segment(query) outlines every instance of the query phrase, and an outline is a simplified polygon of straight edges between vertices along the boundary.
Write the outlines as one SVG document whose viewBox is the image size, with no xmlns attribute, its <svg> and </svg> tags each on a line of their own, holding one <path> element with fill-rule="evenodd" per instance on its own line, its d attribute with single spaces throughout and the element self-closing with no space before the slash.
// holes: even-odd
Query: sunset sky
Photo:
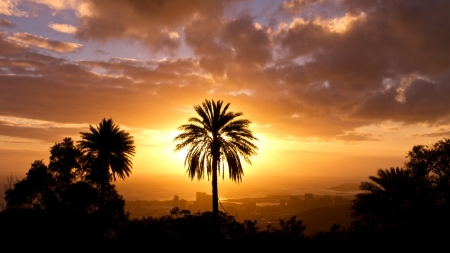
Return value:
<svg viewBox="0 0 450 253">
<path fill-rule="evenodd" d="M 258 156 L 251 158 L 253 165 L 245 164 L 243 182 L 263 183 L 269 180 L 297 180 L 321 177 L 365 179 L 379 168 L 403 165 L 407 152 L 415 145 L 429 145 L 450 135 L 450 1 L 336 0 L 237 1 L 225 0 L 165 0 L 155 1 L 133 0 L 1 0 L 0 5 L 0 177 L 11 175 L 22 178 L 34 160 L 48 160 L 50 147 L 67 136 L 79 141 L 80 132 L 85 132 L 104 118 L 110 118 L 134 137 L 137 149 L 130 181 L 151 177 L 164 181 L 173 178 L 191 183 L 185 174 L 183 151 L 175 154 L 173 138 L 178 134 L 177 128 L 195 115 L 193 107 L 207 99 L 221 100 L 231 104 L 230 111 L 245 113 L 242 117 L 252 121 L 251 128 L 258 141 Z"/>
</svg>

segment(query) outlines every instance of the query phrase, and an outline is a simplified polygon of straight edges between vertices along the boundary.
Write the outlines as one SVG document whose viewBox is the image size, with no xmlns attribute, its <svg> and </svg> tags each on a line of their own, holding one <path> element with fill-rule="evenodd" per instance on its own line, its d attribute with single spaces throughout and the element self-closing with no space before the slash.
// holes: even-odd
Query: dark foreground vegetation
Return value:
<svg viewBox="0 0 450 253">
<path fill-rule="evenodd" d="M 5 188 L 5 196 L 6 204 L 0 213 L 0 237 L 4 241 L 20 240 L 26 242 L 64 241 L 72 243 L 94 242 L 99 243 L 142 243 L 147 242 L 158 243 L 162 240 L 183 239 L 191 241 L 200 239 L 204 241 L 228 239 L 269 242 L 274 240 L 331 241 L 375 240 L 380 242 L 396 240 L 421 241 L 435 241 L 446 240 L 450 234 L 450 139 L 444 139 L 431 146 L 415 146 L 408 153 L 408 159 L 404 167 L 381 170 L 360 185 L 361 193 L 357 194 L 352 206 L 352 216 L 355 220 L 347 228 L 336 224 L 327 230 L 308 235 L 304 233 L 306 225 L 295 217 L 285 221 L 281 220 L 276 228 L 272 226 L 260 228 L 255 221 L 237 222 L 233 216 L 220 212 L 217 219 L 212 212 L 192 213 L 186 210 L 173 209 L 170 215 L 137 219 L 129 219 L 129 215 L 124 211 L 125 202 L 121 195 L 117 192 L 113 183 L 116 176 L 123 178 L 131 172 L 131 156 L 134 152 L 134 145 L 131 137 L 109 121 L 104 120 L 97 128 L 91 127 L 91 133 L 82 133 L 82 141 L 75 144 L 71 138 L 67 138 L 51 147 L 49 165 L 44 164 L 42 160 L 34 161 L 25 178 L 19 181 L 10 178 Z"/>
</svg>

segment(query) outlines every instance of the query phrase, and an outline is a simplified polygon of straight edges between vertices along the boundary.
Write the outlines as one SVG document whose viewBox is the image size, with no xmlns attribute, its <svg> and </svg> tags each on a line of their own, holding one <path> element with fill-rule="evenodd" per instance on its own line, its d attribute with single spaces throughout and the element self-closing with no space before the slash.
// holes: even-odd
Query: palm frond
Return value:
<svg viewBox="0 0 450 253">
<path fill-rule="evenodd" d="M 188 168 L 186 172 L 190 178 L 204 179 L 205 173 L 208 179 L 215 169 L 220 173 L 220 167 L 223 178 L 224 176 L 225 164 L 228 169 L 229 176 L 232 181 L 241 182 L 243 173 L 241 158 L 250 164 L 250 157 L 257 155 L 258 147 L 252 142 L 259 140 L 252 133 L 249 127 L 251 121 L 244 119 L 235 119 L 244 114 L 240 112 L 235 113 L 228 111 L 230 104 L 223 105 L 223 101 L 206 100 L 200 105 L 195 105 L 194 108 L 199 117 L 192 117 L 188 119 L 189 124 L 184 124 L 177 128 L 183 132 L 173 138 L 176 143 L 174 151 L 178 151 L 187 147 L 187 152 L 184 164 Z M 218 145 L 219 158 L 217 168 L 213 168 L 212 164 L 214 155 L 212 150 L 214 145 Z"/>
</svg>

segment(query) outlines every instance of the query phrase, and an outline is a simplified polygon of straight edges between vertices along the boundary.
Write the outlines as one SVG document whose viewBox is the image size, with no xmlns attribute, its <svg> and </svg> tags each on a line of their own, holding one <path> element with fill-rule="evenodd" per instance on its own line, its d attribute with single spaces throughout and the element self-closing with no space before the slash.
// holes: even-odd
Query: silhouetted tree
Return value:
<svg viewBox="0 0 450 253">
<path fill-rule="evenodd" d="M 49 205 L 54 205 L 55 199 L 57 199 L 56 194 L 54 190 L 56 186 L 56 182 L 47 167 L 42 160 L 36 160 L 31 166 L 24 179 L 14 183 L 13 188 L 6 190 L 5 194 L 6 206 L 7 209 L 29 208 L 39 210 L 45 209 Z"/>
<path fill-rule="evenodd" d="M 427 196 L 432 198 L 436 201 L 450 204 L 450 139 L 446 139 L 444 138 L 431 146 L 431 147 L 422 145 L 414 146 L 412 150 L 408 152 L 409 161 L 406 163 L 406 167 L 411 170 L 415 180 L 421 183 L 423 188 L 424 187 L 429 189 L 432 196 Z"/>
<path fill-rule="evenodd" d="M 91 132 L 80 132 L 82 140 L 79 141 L 79 146 L 85 156 L 87 161 L 88 179 L 105 186 L 112 179 L 116 180 L 116 175 L 123 179 L 131 173 L 132 163 L 131 159 L 135 152 L 135 147 L 133 137 L 128 133 L 120 129 L 119 126 L 115 125 L 112 119 L 103 119 L 99 124 L 95 126 L 90 125 Z"/>
<path fill-rule="evenodd" d="M 38 225 L 43 229 L 35 232 L 42 236 L 69 236 L 76 238 L 85 238 L 98 239 L 116 236 L 120 225 L 128 219 L 124 211 L 125 201 L 117 192 L 114 185 L 108 182 L 100 187 L 91 180 L 87 180 L 83 173 L 84 159 L 81 151 L 70 138 L 65 138 L 63 142 L 55 144 L 50 150 L 51 154 L 49 163 L 47 167 L 42 160 L 38 160 L 33 163 L 25 178 L 7 187 L 5 192 L 6 208 L 0 219 L 0 225 L 9 226 L 19 234 L 21 230 L 28 230 L 32 227 Z M 18 220 L 29 221 L 22 223 Z"/>
<path fill-rule="evenodd" d="M 408 153 L 409 160 L 406 164 L 406 167 L 411 170 L 414 181 L 414 218 L 423 223 L 422 227 L 433 227 L 432 230 L 447 230 L 450 225 L 450 217 L 448 214 L 450 211 L 450 139 L 445 138 L 429 146 L 419 145 L 414 147 Z"/>
<path fill-rule="evenodd" d="M 246 119 L 235 119 L 243 114 L 241 113 L 228 112 L 229 103 L 223 106 L 223 101 L 206 100 L 200 105 L 193 106 L 200 118 L 193 117 L 188 120 L 190 123 L 179 127 L 183 132 L 174 138 L 174 141 L 180 142 L 175 146 L 175 152 L 184 148 L 188 148 L 185 164 L 188 175 L 192 180 L 195 176 L 199 181 L 206 174 L 209 179 L 212 175 L 213 214 L 218 217 L 218 195 L 217 180 L 222 167 L 222 177 L 224 177 L 224 164 L 227 164 L 230 179 L 239 183 L 242 179 L 243 171 L 240 156 L 247 162 L 251 164 L 249 157 L 256 155 L 257 146 L 251 141 L 258 140 L 253 135 L 249 128 L 250 121 Z"/>
<path fill-rule="evenodd" d="M 450 223 L 450 219 L 448 215 L 450 211 L 450 139 L 444 139 L 430 146 L 417 145 L 413 147 L 408 153 L 409 160 L 405 163 L 405 168 L 392 168 L 388 170 L 378 170 L 377 176 L 368 177 L 372 182 L 363 182 L 359 188 L 364 192 L 357 194 L 352 207 L 354 216 L 357 220 L 353 225 L 353 230 L 359 232 L 354 234 L 365 234 L 373 236 L 396 237 L 402 236 L 407 237 L 427 238 L 443 236 L 436 231 L 446 231 Z"/>
<path fill-rule="evenodd" d="M 402 211 L 409 204 L 412 197 L 412 191 L 411 170 L 403 169 L 397 167 L 386 170 L 379 169 L 377 172 L 377 176 L 369 176 L 370 181 L 361 183 L 360 188 L 363 192 L 356 195 L 353 206 L 353 216 L 357 218 L 364 218 L 367 223 L 370 219 L 373 224 L 380 224 L 384 225 L 389 222 L 400 221 L 403 215 Z"/>
</svg>

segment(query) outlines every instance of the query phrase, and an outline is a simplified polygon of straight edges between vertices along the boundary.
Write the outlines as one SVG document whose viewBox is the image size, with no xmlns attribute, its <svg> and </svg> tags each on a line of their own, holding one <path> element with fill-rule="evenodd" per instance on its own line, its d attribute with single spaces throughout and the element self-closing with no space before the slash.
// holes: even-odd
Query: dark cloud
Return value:
<svg viewBox="0 0 450 253">
<path fill-rule="evenodd" d="M 234 20 L 226 24 L 223 34 L 223 41 L 230 44 L 234 51 L 236 62 L 246 65 L 247 64 L 255 64 L 263 67 L 272 57 L 271 53 L 272 49 L 270 43 L 267 32 L 259 25 L 255 24 L 249 16 L 245 16 Z"/>
<path fill-rule="evenodd" d="M 15 24 L 10 21 L 6 19 L 0 18 L 0 26 L 8 28 L 13 28 L 17 25 Z"/>
<path fill-rule="evenodd" d="M 450 27 L 450 17 L 445 14 L 450 8 L 448 1 L 433 1 L 429 2 L 417 1 L 343 1 L 343 7 L 348 8 L 346 15 L 332 22 L 328 19 L 321 19 L 319 15 L 309 20 L 298 19 L 276 37 L 286 58 L 292 60 L 291 64 L 299 67 L 290 67 L 287 61 L 285 69 L 293 72 L 286 74 L 287 89 L 293 94 L 293 98 L 327 114 L 343 114 L 350 118 L 359 119 L 369 122 L 388 120 L 407 123 L 436 122 L 450 114 L 448 101 L 445 94 L 450 94 L 447 70 L 450 66 L 450 48 L 446 45 L 450 43 L 450 35 L 446 32 Z M 416 78 L 409 85 L 402 84 L 411 76 Z M 405 102 L 399 102 L 399 96 L 405 96 Z M 341 30 L 335 27 L 340 21 L 342 25 Z M 295 3 L 307 4 L 303 1 L 289 1 Z"/>
<path fill-rule="evenodd" d="M 140 41 L 149 46 L 154 50 L 163 50 L 167 52 L 172 52 L 179 46 L 180 40 L 180 30 L 184 23 L 198 17 L 203 17 L 212 18 L 221 17 L 226 6 L 233 3 L 235 1 L 222 1 L 194 0 L 190 1 L 176 0 L 152 1 L 138 0 L 130 1 L 112 0 L 114 1 L 89 0 L 89 14 L 83 15 L 76 33 L 78 38 L 104 41 L 110 39 L 129 38 Z"/>
<path fill-rule="evenodd" d="M 380 91 L 366 99 L 358 109 L 351 115 L 354 117 L 375 120 L 388 120 L 401 121 L 409 124 L 414 123 L 424 122 L 432 124 L 449 115 L 450 101 L 447 94 L 450 94 L 450 71 L 444 75 L 436 79 L 434 82 L 418 79 L 413 80 L 404 90 L 402 100 L 399 101 L 399 92 L 396 88 L 391 88 L 387 90 Z"/>
</svg>

